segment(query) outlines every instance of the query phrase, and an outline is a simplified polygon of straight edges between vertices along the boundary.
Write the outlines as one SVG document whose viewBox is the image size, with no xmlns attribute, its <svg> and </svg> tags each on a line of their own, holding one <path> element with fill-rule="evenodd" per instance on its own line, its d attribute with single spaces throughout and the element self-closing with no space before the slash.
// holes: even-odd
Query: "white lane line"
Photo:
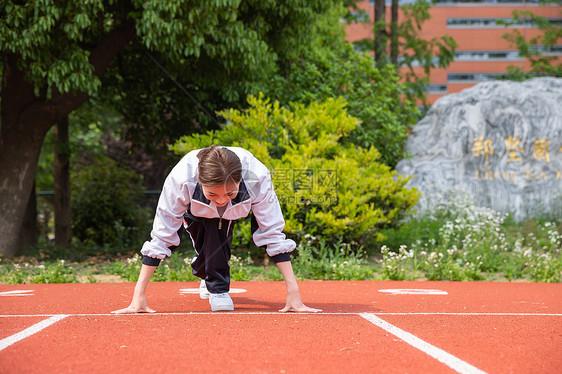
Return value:
<svg viewBox="0 0 562 374">
<path fill-rule="evenodd" d="M 13 290 L 9 291 L 6 291 L 0 292 L 0 297 L 9 297 L 28 296 L 33 296 L 33 290 Z"/>
<path fill-rule="evenodd" d="M 360 313 L 360 316 L 380 328 L 386 331 L 437 360 L 457 372 L 464 374 L 485 374 L 485 372 L 456 357 L 441 349 L 417 337 L 412 334 L 397 327 L 391 324 L 371 313 Z"/>
<path fill-rule="evenodd" d="M 446 291 L 435 289 L 379 289 L 378 292 L 393 295 L 448 295 L 448 292 Z"/>
<path fill-rule="evenodd" d="M 493 316 L 528 316 L 551 317 L 562 317 L 562 313 L 535 313 L 529 312 L 525 313 L 507 312 L 379 312 L 372 312 L 378 315 L 384 315 L 407 316 Z"/>
<path fill-rule="evenodd" d="M 294 315 L 298 314 L 305 315 L 359 315 L 363 313 L 359 312 L 323 312 L 315 313 L 311 312 L 297 313 L 263 312 L 235 312 L 166 312 L 148 313 L 126 314 L 98 313 L 79 313 L 75 314 L 65 313 L 70 317 L 85 317 L 108 316 L 145 316 L 202 315 Z M 373 313 L 380 316 L 451 316 L 481 316 L 500 317 L 525 316 L 548 317 L 562 317 L 562 313 L 494 313 L 476 312 L 472 313 L 468 312 L 412 312 L 365 312 L 368 313 Z M 31 317 L 48 317 L 57 315 L 59 314 L 6 314 L 0 316 L 0 318 L 12 318 L 16 317 L 20 318 Z"/>
<path fill-rule="evenodd" d="M 44 329 L 65 318 L 69 315 L 60 314 L 58 315 L 54 315 L 49 318 L 39 322 L 15 334 L 0 340 L 0 352 L 6 348 L 11 345 L 28 337 Z"/>
<path fill-rule="evenodd" d="M 181 288 L 179 291 L 180 294 L 199 294 L 200 291 L 199 288 Z M 238 288 L 231 288 L 228 293 L 231 294 L 238 294 L 247 292 L 247 290 L 246 289 Z"/>
<path fill-rule="evenodd" d="M 99 313 L 65 314 L 70 317 L 86 317 L 109 316 L 117 317 L 124 316 L 178 316 L 201 315 L 222 315 L 220 316 L 229 315 L 350 315 L 357 316 L 359 312 L 317 312 L 319 313 L 309 312 L 296 313 L 292 312 L 291 313 L 271 312 L 212 312 L 167 312 L 145 313 L 114 314 L 112 313 Z M 23 318 L 28 317 L 49 316 L 53 316 L 53 314 L 13 314 L 11 315 L 0 315 L 0 318 L 20 317 Z"/>
</svg>

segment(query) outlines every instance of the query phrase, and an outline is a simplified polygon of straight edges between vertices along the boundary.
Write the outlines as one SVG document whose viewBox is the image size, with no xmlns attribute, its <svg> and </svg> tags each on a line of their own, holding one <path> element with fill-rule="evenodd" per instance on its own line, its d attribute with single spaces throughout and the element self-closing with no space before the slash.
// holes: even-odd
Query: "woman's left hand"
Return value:
<svg viewBox="0 0 562 374">
<path fill-rule="evenodd" d="M 321 312 L 321 309 L 312 308 L 305 305 L 303 303 L 301 300 L 300 294 L 297 290 L 297 292 L 290 292 L 287 294 L 286 303 L 285 307 L 278 311 L 283 313 L 287 312 L 310 312 L 314 313 Z"/>
</svg>

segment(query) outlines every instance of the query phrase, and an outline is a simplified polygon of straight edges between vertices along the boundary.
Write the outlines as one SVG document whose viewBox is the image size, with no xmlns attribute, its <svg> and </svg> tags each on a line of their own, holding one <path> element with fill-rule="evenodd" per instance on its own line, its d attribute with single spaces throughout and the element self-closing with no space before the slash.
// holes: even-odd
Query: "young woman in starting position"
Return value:
<svg viewBox="0 0 562 374">
<path fill-rule="evenodd" d="M 169 257 L 180 242 L 179 231 L 182 225 L 190 236 L 197 255 L 191 265 L 193 274 L 202 279 L 199 288 L 200 297 L 208 300 L 212 311 L 234 311 L 233 302 L 228 293 L 230 288 L 230 262 L 232 231 L 236 220 L 246 217 L 251 213 L 253 242 L 259 247 L 265 247 L 268 254 L 283 275 L 287 288 L 286 303 L 280 312 L 319 312 L 319 309 L 311 308 L 303 304 L 296 278 L 291 267 L 290 254 L 297 245 L 283 234 L 284 221 L 279 202 L 273 188 L 271 177 L 267 168 L 247 150 L 236 147 L 211 146 L 207 148 L 191 151 L 177 164 L 166 178 L 156 211 L 150 241 L 145 242 L 142 248 L 142 266 L 130 305 L 113 313 L 126 313 L 155 312 L 147 305 L 146 290 L 149 280 L 162 259 Z"/>
</svg>

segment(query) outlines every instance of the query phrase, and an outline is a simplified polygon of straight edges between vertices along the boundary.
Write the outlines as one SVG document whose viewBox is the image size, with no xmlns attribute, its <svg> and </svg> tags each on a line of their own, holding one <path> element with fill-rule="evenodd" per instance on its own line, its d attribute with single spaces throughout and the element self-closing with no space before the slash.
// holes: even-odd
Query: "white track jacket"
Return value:
<svg viewBox="0 0 562 374">
<path fill-rule="evenodd" d="M 292 239 L 287 239 L 283 231 L 285 224 L 280 205 L 274 190 L 269 170 L 255 156 L 245 149 L 237 147 L 226 147 L 238 156 L 242 165 L 242 179 L 237 196 L 229 202 L 223 216 L 219 217 L 215 204 L 206 199 L 198 182 L 198 161 L 197 155 L 200 150 L 194 150 L 185 155 L 172 170 L 165 180 L 158 204 L 151 233 L 151 240 L 144 243 L 141 251 L 142 255 L 162 260 L 172 254 L 170 248 L 179 245 L 180 241 L 178 231 L 182 225 L 184 213 L 189 210 L 193 216 L 207 218 L 220 218 L 230 221 L 246 217 L 252 211 L 260 227 L 253 233 L 253 241 L 258 247 L 265 246 L 269 257 L 293 251 L 297 245 Z"/>
</svg>

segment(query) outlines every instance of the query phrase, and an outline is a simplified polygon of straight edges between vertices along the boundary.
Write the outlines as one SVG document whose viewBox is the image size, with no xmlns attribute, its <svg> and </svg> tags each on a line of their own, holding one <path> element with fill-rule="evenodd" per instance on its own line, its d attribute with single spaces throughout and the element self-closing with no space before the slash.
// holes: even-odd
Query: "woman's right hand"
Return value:
<svg viewBox="0 0 562 374">
<path fill-rule="evenodd" d="M 153 313 L 157 312 L 148 306 L 148 305 L 146 296 L 135 296 L 128 307 L 110 312 L 113 314 L 119 314 L 142 313 Z"/>
</svg>

